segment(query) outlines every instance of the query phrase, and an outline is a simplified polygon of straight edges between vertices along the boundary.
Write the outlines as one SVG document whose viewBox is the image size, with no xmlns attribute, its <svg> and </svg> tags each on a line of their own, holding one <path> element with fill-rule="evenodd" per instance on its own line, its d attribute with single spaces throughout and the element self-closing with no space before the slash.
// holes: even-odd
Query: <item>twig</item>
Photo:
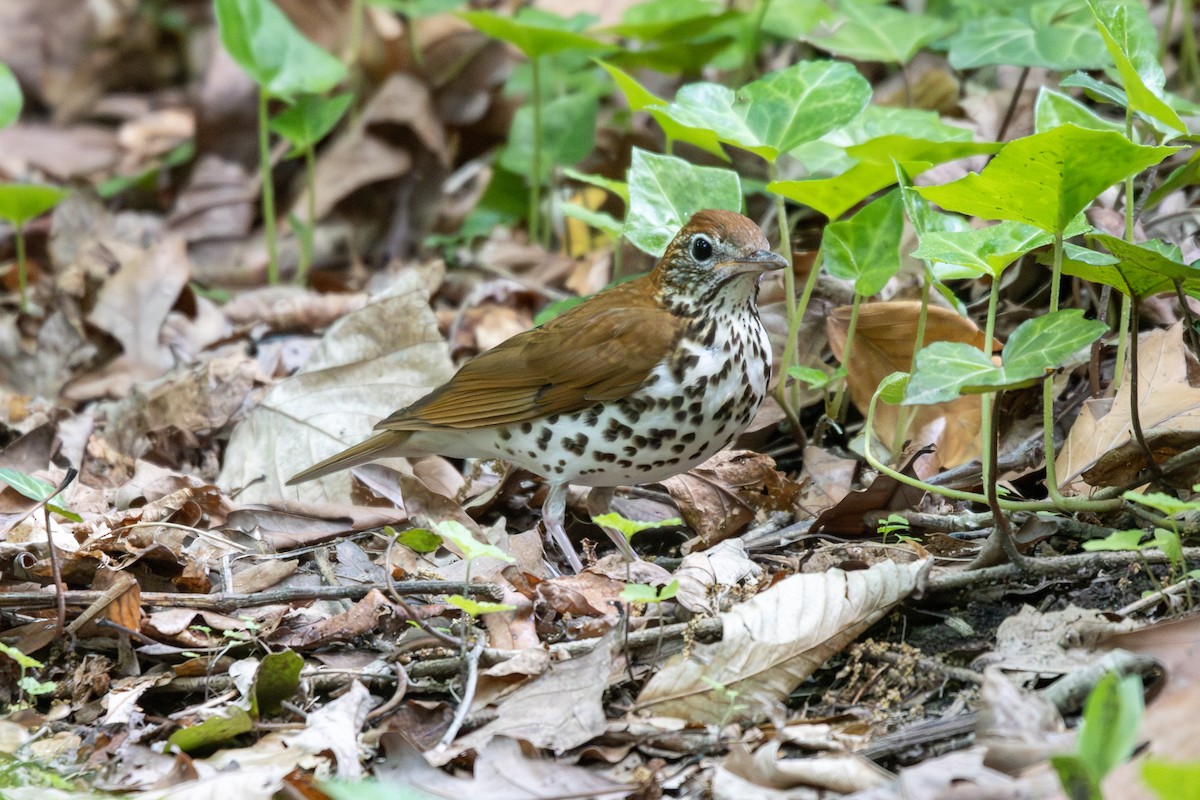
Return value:
<svg viewBox="0 0 1200 800">
<path fill-rule="evenodd" d="M 1024 67 L 1020 75 L 1004 117 L 1002 124 L 997 134 L 997 141 L 1002 141 L 1015 114 L 1016 107 L 1030 72 L 1030 67 Z"/>
<path fill-rule="evenodd" d="M 383 717 L 398 707 L 405 697 L 409 684 L 408 676 L 403 664 L 398 662 L 394 665 L 396 678 L 396 688 L 391 698 L 383 704 L 369 712 L 366 718 L 368 722 Z"/>
<path fill-rule="evenodd" d="M 373 590 L 385 591 L 393 588 L 401 595 L 447 594 L 459 592 L 464 588 L 460 581 L 426 580 L 397 581 L 390 587 L 386 584 L 367 583 L 350 586 L 291 587 L 246 594 L 231 592 L 200 594 L 161 592 L 141 592 L 141 603 L 148 606 L 186 608 L 202 610 L 229 611 L 237 609 L 312 600 L 361 599 Z M 0 593 L 0 608 L 48 608 L 54 605 L 56 598 L 44 591 Z M 67 605 L 89 605 L 104 597 L 106 593 L 93 590 L 68 590 L 62 593 Z M 468 593 L 498 602 L 504 597 L 501 590 L 493 584 L 473 583 L 467 588 Z"/>
<path fill-rule="evenodd" d="M 1137 296 L 1132 296 L 1132 328 L 1130 340 L 1130 420 L 1133 436 L 1142 450 L 1147 462 L 1147 467 L 1158 482 L 1165 482 L 1165 477 L 1155 459 L 1144 434 L 1140 419 L 1139 374 L 1139 339 L 1137 331 L 1139 314 L 1139 302 Z"/>
<path fill-rule="evenodd" d="M 926 583 L 924 592 L 925 596 L 972 589 L 1003 583 L 1018 578 L 1031 576 L 1052 577 L 1068 577 L 1110 569 L 1116 569 L 1144 561 L 1151 564 L 1170 563 L 1168 557 L 1159 550 L 1141 551 L 1110 551 L 1028 559 L 1023 569 L 1010 564 L 968 571 L 961 569 L 939 573 L 935 570 Z M 1183 548 L 1183 557 L 1189 561 L 1200 559 L 1200 547 Z"/>
<path fill-rule="evenodd" d="M 423 618 L 407 602 L 396 588 L 397 584 L 393 581 L 390 567 L 392 550 L 396 542 L 397 537 L 391 537 L 384 557 L 385 572 L 389 592 L 394 600 L 403 608 L 409 620 L 418 625 L 421 630 L 435 639 L 454 648 L 462 648 L 466 641 L 450 635 L 432 626 Z M 457 587 L 454 591 L 469 589 L 470 583 Z"/>
<path fill-rule="evenodd" d="M 462 696 L 451 723 L 434 749 L 434 752 L 444 752 L 451 744 L 456 737 L 467 717 L 475 695 L 477 683 L 479 661 L 484 648 L 483 641 L 481 637 L 475 643 L 464 658 L 466 671 Z"/>
</svg>

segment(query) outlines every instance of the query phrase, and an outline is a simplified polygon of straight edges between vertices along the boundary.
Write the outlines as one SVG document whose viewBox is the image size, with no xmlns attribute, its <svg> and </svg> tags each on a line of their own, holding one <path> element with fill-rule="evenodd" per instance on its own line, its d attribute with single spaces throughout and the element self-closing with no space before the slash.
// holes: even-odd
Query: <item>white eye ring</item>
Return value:
<svg viewBox="0 0 1200 800">
<path fill-rule="evenodd" d="M 700 263 L 706 262 L 712 258 L 714 251 L 714 246 L 712 241 L 706 234 L 698 233 L 693 236 L 689 248 L 690 254 L 694 260 Z"/>
</svg>

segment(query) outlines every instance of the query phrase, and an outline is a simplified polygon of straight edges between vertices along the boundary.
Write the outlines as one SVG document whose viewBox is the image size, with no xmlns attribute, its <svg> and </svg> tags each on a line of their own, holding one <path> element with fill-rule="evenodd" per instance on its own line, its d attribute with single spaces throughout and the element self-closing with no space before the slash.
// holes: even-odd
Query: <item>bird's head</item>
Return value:
<svg viewBox="0 0 1200 800">
<path fill-rule="evenodd" d="M 751 296 L 758 279 L 764 272 L 788 266 L 785 259 L 770 250 L 770 245 L 762 231 L 754 222 L 738 213 L 711 209 L 697 212 L 672 240 L 651 275 L 653 282 L 665 301 L 712 302 L 723 292 L 739 296 Z"/>
</svg>

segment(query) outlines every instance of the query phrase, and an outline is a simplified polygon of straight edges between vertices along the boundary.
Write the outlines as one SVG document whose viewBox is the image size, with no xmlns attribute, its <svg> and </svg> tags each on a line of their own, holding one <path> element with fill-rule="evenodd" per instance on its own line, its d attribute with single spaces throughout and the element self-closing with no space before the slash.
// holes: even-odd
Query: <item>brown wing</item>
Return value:
<svg viewBox="0 0 1200 800">
<path fill-rule="evenodd" d="M 636 389 L 674 345 L 681 331 L 681 321 L 654 301 L 644 277 L 616 287 L 586 301 L 540 327 L 521 333 L 468 362 L 451 380 L 411 406 L 378 423 L 377 429 L 412 431 L 445 428 L 482 428 L 527 421 L 551 414 L 583 410 L 600 401 L 618 398 Z"/>
</svg>

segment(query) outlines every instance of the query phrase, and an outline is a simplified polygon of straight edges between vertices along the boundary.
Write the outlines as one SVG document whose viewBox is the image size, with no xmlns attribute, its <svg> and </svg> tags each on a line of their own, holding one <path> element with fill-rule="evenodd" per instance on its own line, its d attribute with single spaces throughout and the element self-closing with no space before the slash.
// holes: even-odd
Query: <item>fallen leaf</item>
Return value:
<svg viewBox="0 0 1200 800">
<path fill-rule="evenodd" d="M 1147 331 L 1139 336 L 1138 408 L 1141 426 L 1157 461 L 1164 460 L 1195 445 L 1200 439 L 1200 388 L 1194 385 L 1181 323 L 1164 330 Z M 1130 415 L 1130 375 L 1128 367 L 1119 389 L 1112 401 L 1102 399 L 1085 401 L 1056 460 L 1057 480 L 1064 491 L 1085 492 L 1091 487 L 1125 484 L 1147 465 L 1142 449 L 1132 438 Z M 1195 482 L 1197 475 L 1193 472 L 1180 477 L 1186 487 Z"/>
<path fill-rule="evenodd" d="M 864 304 L 860 308 L 853 353 L 847 368 L 847 380 L 851 399 L 865 417 L 872 396 L 881 381 L 892 372 L 910 372 L 921 304 L 915 301 L 890 301 Z M 927 465 L 922 464 L 917 474 L 924 478 L 943 469 L 967 463 L 979 457 L 980 401 L 978 397 L 964 396 L 950 402 L 916 407 L 914 412 L 908 407 L 876 403 L 873 432 L 883 445 L 891 447 L 901 420 L 910 413 L 915 413 L 906 439 L 915 447 L 933 445 L 937 448 Z M 923 345 L 938 341 L 960 342 L 983 347 L 983 334 L 973 322 L 951 310 L 931 305 L 928 309 Z M 832 352 L 839 360 L 843 357 L 852 308 L 844 306 L 833 309 L 828 316 L 826 327 Z"/>
<path fill-rule="evenodd" d="M 732 719 L 762 719 L 771 707 L 783 702 L 795 687 L 913 591 L 932 560 L 920 559 L 904 564 L 886 560 L 865 570 L 848 572 L 838 569 L 787 577 L 748 601 L 719 616 L 724 626 L 723 639 L 718 643 L 696 645 L 688 655 L 674 655 L 646 685 L 636 700 L 636 708 L 659 715 L 677 716 L 696 724 L 717 724 Z"/>
</svg>

